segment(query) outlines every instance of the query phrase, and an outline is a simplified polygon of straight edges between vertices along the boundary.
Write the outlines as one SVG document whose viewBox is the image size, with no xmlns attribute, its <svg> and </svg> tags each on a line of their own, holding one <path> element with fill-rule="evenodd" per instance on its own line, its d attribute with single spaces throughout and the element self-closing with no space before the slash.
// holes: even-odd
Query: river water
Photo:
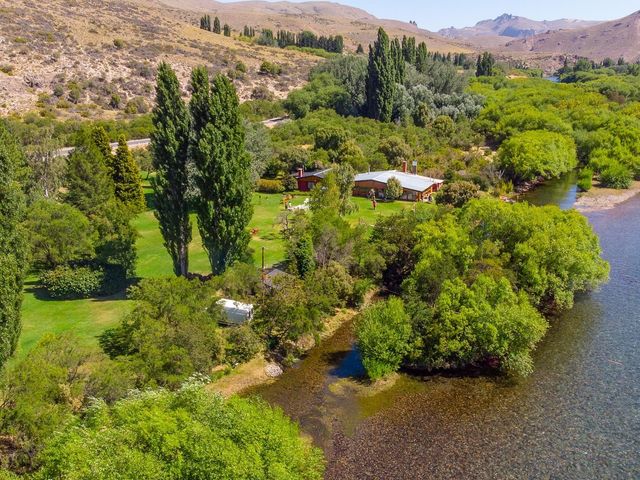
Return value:
<svg viewBox="0 0 640 480">
<path fill-rule="evenodd" d="M 535 353 L 535 372 L 527 379 L 512 382 L 499 377 L 455 377 L 437 376 L 422 378 L 399 375 L 384 385 L 370 386 L 363 378 L 359 357 L 353 346 L 352 325 L 346 326 L 273 384 L 250 391 L 283 408 L 324 451 L 328 460 L 326 479 L 523 479 L 561 479 L 640 478 L 640 195 L 612 210 L 587 215 L 601 241 L 605 257 L 611 264 L 611 281 L 598 291 L 578 297 L 574 309 L 553 320 L 551 329 Z M 567 178 L 546 184 L 527 195 L 528 200 L 536 204 L 554 203 L 570 209 L 576 194 L 573 179 Z"/>
</svg>

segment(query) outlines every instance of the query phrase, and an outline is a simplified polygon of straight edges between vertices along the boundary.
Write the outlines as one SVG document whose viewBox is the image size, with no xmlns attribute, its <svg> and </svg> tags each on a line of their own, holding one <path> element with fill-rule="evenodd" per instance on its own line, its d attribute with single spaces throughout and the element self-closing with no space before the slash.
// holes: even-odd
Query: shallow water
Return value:
<svg viewBox="0 0 640 480">
<path fill-rule="evenodd" d="M 556 320 L 535 355 L 535 371 L 529 378 L 513 383 L 500 378 L 452 378 L 437 376 L 423 379 L 401 375 L 387 385 L 374 390 L 359 378 L 362 372 L 357 352 L 352 349 L 352 325 L 346 325 L 332 338 L 274 384 L 252 391 L 280 406 L 324 449 L 328 459 L 327 479 L 522 478 L 586 479 L 605 478 L 640 478 L 640 196 L 612 210 L 587 215 L 601 239 L 605 257 L 611 264 L 611 281 L 599 291 L 579 297 L 574 308 Z M 576 197 L 572 180 L 562 180 L 545 185 L 530 194 L 527 199 L 535 204 L 556 203 L 567 209 Z"/>
</svg>

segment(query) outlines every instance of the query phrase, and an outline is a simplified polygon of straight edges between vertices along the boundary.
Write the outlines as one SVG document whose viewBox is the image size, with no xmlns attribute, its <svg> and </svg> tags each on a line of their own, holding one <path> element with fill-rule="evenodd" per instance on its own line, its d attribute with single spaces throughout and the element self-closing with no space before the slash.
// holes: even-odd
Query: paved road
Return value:
<svg viewBox="0 0 640 480">
<path fill-rule="evenodd" d="M 265 120 L 260 122 L 268 128 L 273 128 L 280 125 L 284 124 L 290 121 L 290 119 L 288 116 L 278 117 Z M 128 148 L 143 148 L 148 146 L 150 142 L 150 138 L 145 138 L 141 139 L 131 140 L 127 142 Z M 57 156 L 67 156 L 73 151 L 74 147 L 65 147 L 58 150 Z M 113 151 L 115 151 L 119 143 L 115 142 L 110 144 Z"/>
</svg>

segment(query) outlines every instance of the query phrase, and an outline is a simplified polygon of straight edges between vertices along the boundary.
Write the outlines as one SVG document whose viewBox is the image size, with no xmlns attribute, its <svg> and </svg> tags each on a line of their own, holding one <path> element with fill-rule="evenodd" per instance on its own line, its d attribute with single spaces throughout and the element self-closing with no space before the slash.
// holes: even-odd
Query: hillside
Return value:
<svg viewBox="0 0 640 480">
<path fill-rule="evenodd" d="M 248 2 L 225 4 L 203 0 L 48 0 L 36 3 L 29 0 L 15 0 L 0 7 L 0 115 L 15 112 L 21 113 L 39 108 L 49 110 L 58 116 L 104 117 L 117 115 L 120 111 L 141 112 L 149 108 L 153 94 L 154 67 L 161 59 L 172 63 L 184 85 L 193 65 L 206 64 L 214 72 L 231 70 L 241 99 L 250 99 L 254 93 L 264 96 L 264 87 L 279 99 L 305 82 L 309 71 L 321 58 L 311 54 L 257 45 L 237 38 L 245 23 L 255 27 L 297 31 L 307 29 L 323 35 L 344 35 L 346 50 L 354 50 L 358 43 L 367 44 L 374 39 L 378 26 L 383 25 L 391 35 L 412 35 L 426 42 L 431 50 L 448 51 L 466 51 L 463 46 L 403 22 L 379 20 L 362 10 L 327 2 L 289 3 Z M 232 37 L 217 35 L 197 28 L 202 13 L 218 16 L 232 27 Z M 282 75 L 267 76 L 259 73 L 260 65 L 265 59 L 282 66 Z M 240 62 L 245 68 L 235 69 Z"/>
<path fill-rule="evenodd" d="M 548 21 L 539 21 L 509 14 L 504 14 L 494 19 L 485 20 L 478 22 L 474 27 L 467 27 L 458 29 L 453 27 L 440 30 L 438 33 L 444 37 L 456 39 L 476 39 L 476 37 L 506 37 L 507 41 L 510 38 L 525 38 L 549 31 L 561 30 L 562 29 L 569 30 L 583 28 L 599 24 L 599 22 L 587 21 L 571 19 L 563 19 Z"/>
<path fill-rule="evenodd" d="M 525 39 L 514 40 L 508 43 L 505 48 L 509 53 L 524 52 L 538 54 L 569 55 L 585 57 L 595 60 L 601 60 L 607 57 L 616 59 L 622 55 L 627 61 L 636 61 L 640 59 L 640 11 L 621 19 L 602 23 L 591 27 L 574 30 L 564 30 L 544 33 Z"/>
</svg>

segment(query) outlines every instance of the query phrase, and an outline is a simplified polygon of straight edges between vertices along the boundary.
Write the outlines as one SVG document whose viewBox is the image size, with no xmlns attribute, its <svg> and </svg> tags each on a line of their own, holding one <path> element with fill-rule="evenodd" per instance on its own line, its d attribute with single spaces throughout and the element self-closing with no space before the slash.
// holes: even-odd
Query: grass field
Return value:
<svg viewBox="0 0 640 480">
<path fill-rule="evenodd" d="M 95 344 L 97 335 L 107 328 L 114 325 L 131 306 L 124 294 L 104 298 L 67 301 L 49 300 L 37 287 L 37 278 L 30 278 L 26 286 L 23 307 L 23 329 L 16 355 L 18 359 L 25 355 L 44 334 L 72 331 L 77 335 L 80 341 L 88 345 Z M 284 244 L 279 231 L 278 215 L 284 211 L 281 194 L 256 194 L 253 198 L 254 214 L 249 227 L 255 232 L 250 243 L 256 265 L 261 265 L 261 247 L 265 247 L 265 263 L 269 266 L 284 260 Z M 139 215 L 134 222 L 139 234 L 137 243 L 138 255 L 137 275 L 142 278 L 148 278 L 172 275 L 171 260 L 163 245 L 162 238 L 153 211 L 149 210 Z M 378 215 L 385 215 L 413 205 L 405 202 L 379 203 L 375 212 L 367 199 L 353 198 L 359 209 L 346 218 L 354 224 L 361 221 L 373 226 Z M 209 273 L 208 259 L 200 240 L 194 215 L 193 222 L 193 240 L 190 247 L 190 272 Z M 306 198 L 304 194 L 298 194 L 292 204 L 300 204 Z"/>
</svg>

